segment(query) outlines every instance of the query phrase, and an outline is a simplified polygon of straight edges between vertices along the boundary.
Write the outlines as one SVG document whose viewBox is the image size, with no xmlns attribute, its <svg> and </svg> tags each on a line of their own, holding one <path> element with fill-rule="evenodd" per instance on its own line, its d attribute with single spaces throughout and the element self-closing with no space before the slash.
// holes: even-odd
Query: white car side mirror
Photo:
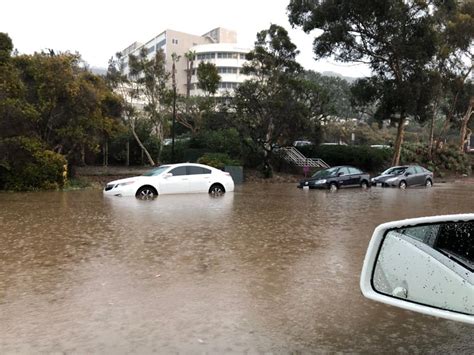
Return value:
<svg viewBox="0 0 474 355">
<path fill-rule="evenodd" d="M 370 299 L 413 311 L 457 321 L 474 324 L 474 214 L 464 214 L 410 219 L 382 224 L 375 229 L 366 254 L 361 276 L 360 285 L 363 295 Z"/>
<path fill-rule="evenodd" d="M 163 178 L 165 178 L 165 179 L 173 176 L 173 174 L 171 173 L 165 173 L 164 175 L 163 173 Z"/>
</svg>

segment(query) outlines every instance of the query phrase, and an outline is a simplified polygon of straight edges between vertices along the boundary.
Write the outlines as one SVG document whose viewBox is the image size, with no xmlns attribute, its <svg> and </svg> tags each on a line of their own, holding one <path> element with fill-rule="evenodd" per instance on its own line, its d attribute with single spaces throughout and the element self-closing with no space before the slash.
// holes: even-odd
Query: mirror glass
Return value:
<svg viewBox="0 0 474 355">
<path fill-rule="evenodd" d="M 451 222 L 413 226 L 389 230 L 385 236 L 378 255 L 372 280 L 372 286 L 377 292 L 397 298 L 441 309 L 472 315 L 474 314 L 474 220 L 465 222 Z"/>
</svg>

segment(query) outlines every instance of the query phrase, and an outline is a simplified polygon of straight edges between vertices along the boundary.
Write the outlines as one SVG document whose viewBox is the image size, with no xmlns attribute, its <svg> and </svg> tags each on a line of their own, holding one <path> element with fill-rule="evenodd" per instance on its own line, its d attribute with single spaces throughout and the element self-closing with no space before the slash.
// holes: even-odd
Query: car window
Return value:
<svg viewBox="0 0 474 355">
<path fill-rule="evenodd" d="M 423 173 L 423 169 L 421 167 L 417 166 L 415 166 L 414 169 L 417 174 L 422 173 Z"/>
<path fill-rule="evenodd" d="M 399 175 L 404 173 L 406 169 L 406 167 L 392 167 L 383 172 L 382 175 Z"/>
<path fill-rule="evenodd" d="M 406 171 L 406 172 L 411 174 L 415 174 L 415 168 L 413 167 L 409 167 Z"/>
<path fill-rule="evenodd" d="M 445 254 L 452 259 L 466 266 L 473 271 L 474 265 L 474 240 L 472 237 L 474 234 L 474 222 L 470 221 L 471 222 L 465 222 L 447 223 L 442 225 L 439 232 L 434 245 L 435 249 Z"/>
<path fill-rule="evenodd" d="M 179 166 L 181 167 L 176 167 L 169 172 L 173 174 L 173 176 L 178 176 L 187 175 L 187 173 L 186 166 Z"/>
<path fill-rule="evenodd" d="M 189 166 L 188 165 L 187 170 L 188 175 L 208 174 L 211 174 L 211 170 L 201 167 L 193 166 Z"/>
<path fill-rule="evenodd" d="M 334 175 L 338 169 L 337 167 L 332 167 L 334 168 L 330 168 L 318 171 L 314 174 L 311 176 L 314 178 L 324 178 L 329 177 Z"/>
<path fill-rule="evenodd" d="M 409 227 L 396 230 L 397 232 L 411 237 L 424 243 L 431 245 L 433 240 L 437 237 L 439 229 L 439 225 L 433 224 L 435 225 L 429 225 Z"/>
<path fill-rule="evenodd" d="M 348 168 L 344 167 L 342 167 L 338 170 L 338 174 L 348 175 L 349 173 L 349 172 Z"/>
<path fill-rule="evenodd" d="M 348 169 L 350 174 L 362 174 L 362 171 L 356 168 L 350 167 Z"/>
<path fill-rule="evenodd" d="M 142 176 L 157 176 L 159 175 L 169 168 L 169 166 L 160 166 L 159 168 L 153 169 L 142 174 Z"/>
</svg>

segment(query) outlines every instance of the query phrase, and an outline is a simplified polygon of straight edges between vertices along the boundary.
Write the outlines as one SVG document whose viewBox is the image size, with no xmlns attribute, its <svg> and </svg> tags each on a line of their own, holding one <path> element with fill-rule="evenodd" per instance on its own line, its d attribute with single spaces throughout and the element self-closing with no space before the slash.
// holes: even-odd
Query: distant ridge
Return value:
<svg viewBox="0 0 474 355">
<path fill-rule="evenodd" d="M 337 77 L 345 80 L 351 83 L 355 82 L 360 77 L 355 77 L 345 76 L 339 73 L 331 71 L 325 71 L 321 73 L 321 75 L 333 77 Z"/>
<path fill-rule="evenodd" d="M 98 75 L 106 75 L 107 71 L 107 69 L 106 68 L 98 67 L 91 67 L 89 68 L 92 73 Z"/>
</svg>

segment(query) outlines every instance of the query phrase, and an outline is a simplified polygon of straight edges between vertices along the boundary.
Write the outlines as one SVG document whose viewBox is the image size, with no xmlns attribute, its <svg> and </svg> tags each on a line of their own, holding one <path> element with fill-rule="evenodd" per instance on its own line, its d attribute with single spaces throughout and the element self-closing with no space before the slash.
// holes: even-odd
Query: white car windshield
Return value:
<svg viewBox="0 0 474 355">
<path fill-rule="evenodd" d="M 161 166 L 155 169 L 153 169 L 142 174 L 142 176 L 156 176 L 161 174 L 170 167 L 165 165 L 163 166 Z"/>
</svg>

